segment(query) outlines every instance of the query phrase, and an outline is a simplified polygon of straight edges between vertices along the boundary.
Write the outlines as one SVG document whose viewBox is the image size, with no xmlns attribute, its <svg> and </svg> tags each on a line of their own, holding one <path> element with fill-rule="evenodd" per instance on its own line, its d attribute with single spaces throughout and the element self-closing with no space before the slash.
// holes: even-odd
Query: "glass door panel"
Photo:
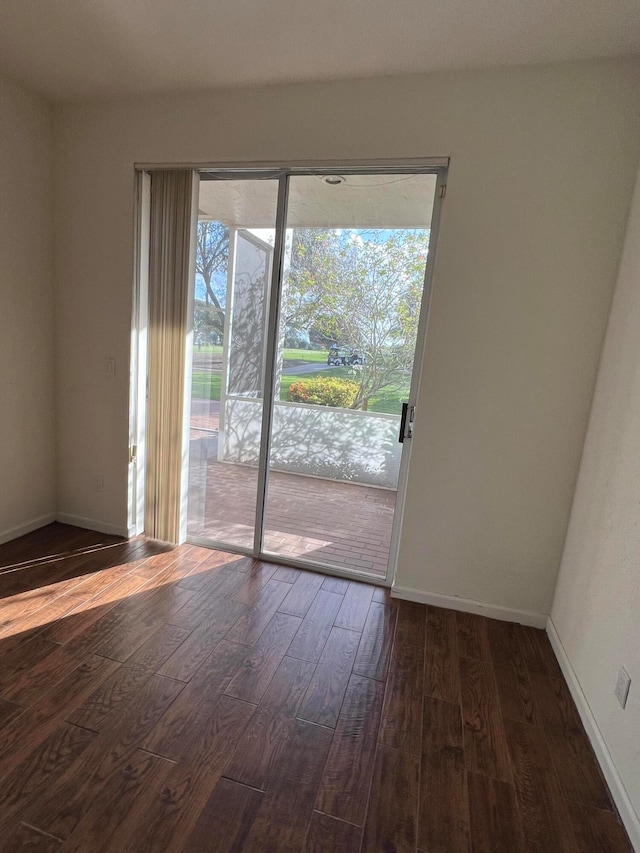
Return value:
<svg viewBox="0 0 640 853">
<path fill-rule="evenodd" d="M 260 454 L 268 306 L 272 272 L 278 190 L 278 179 L 201 180 L 200 188 L 194 307 L 194 332 L 190 434 L 188 511 L 188 537 L 207 540 L 219 545 L 244 550 L 254 549 L 256 508 L 260 499 L 258 466 Z"/>
<path fill-rule="evenodd" d="M 362 174 L 343 176 L 295 175 L 290 178 L 273 406 L 262 549 L 268 555 L 383 578 L 387 575 L 403 450 L 399 437 L 404 404 L 415 400 L 414 367 L 436 183 L 435 174 Z"/>
</svg>

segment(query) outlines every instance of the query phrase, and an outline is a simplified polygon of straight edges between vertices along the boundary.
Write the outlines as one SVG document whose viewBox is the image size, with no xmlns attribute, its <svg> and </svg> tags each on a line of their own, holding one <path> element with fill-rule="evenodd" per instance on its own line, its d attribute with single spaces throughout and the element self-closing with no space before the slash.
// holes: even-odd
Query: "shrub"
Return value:
<svg viewBox="0 0 640 853">
<path fill-rule="evenodd" d="M 349 408 L 355 400 L 360 385 L 357 381 L 333 377 L 319 377 L 291 383 L 288 394 L 289 401 L 341 408 Z"/>
</svg>

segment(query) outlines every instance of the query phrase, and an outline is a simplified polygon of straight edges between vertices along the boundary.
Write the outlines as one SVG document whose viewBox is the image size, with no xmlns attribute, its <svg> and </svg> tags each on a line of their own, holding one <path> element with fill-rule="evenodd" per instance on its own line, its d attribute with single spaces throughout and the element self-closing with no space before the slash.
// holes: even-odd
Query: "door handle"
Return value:
<svg viewBox="0 0 640 853">
<path fill-rule="evenodd" d="M 402 411 L 398 441 L 403 444 L 406 439 L 411 439 L 413 432 L 413 426 L 415 410 L 415 406 L 410 406 L 406 402 L 402 404 Z"/>
</svg>

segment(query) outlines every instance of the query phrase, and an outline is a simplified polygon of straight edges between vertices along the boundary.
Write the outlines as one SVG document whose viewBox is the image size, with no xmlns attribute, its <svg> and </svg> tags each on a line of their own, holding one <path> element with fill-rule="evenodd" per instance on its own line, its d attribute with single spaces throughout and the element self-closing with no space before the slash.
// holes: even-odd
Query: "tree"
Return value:
<svg viewBox="0 0 640 853">
<path fill-rule="evenodd" d="M 206 306 L 210 306 L 214 309 L 209 314 L 209 323 L 219 335 L 223 336 L 225 319 L 223 302 L 216 293 L 215 280 L 217 274 L 226 274 L 228 264 L 229 246 L 229 233 L 227 228 L 219 222 L 207 220 L 199 220 L 197 231 L 196 256 L 196 271 L 201 277 L 204 284 L 204 301 Z"/>
<path fill-rule="evenodd" d="M 205 301 L 196 298 L 194 308 L 194 334 L 196 343 L 200 345 L 206 343 L 219 343 L 221 336 L 219 329 L 219 321 L 220 319 L 218 309 L 211 305 L 207 305 Z"/>
<path fill-rule="evenodd" d="M 429 236 L 425 230 L 395 230 L 343 231 L 324 229 L 295 229 L 292 238 L 291 262 L 286 280 L 284 313 L 287 323 L 300 327 L 313 328 L 344 346 L 353 347 L 364 359 L 364 363 L 356 368 L 360 386 L 351 408 L 367 409 L 369 400 L 383 388 L 407 386 L 412 370 Z"/>
</svg>

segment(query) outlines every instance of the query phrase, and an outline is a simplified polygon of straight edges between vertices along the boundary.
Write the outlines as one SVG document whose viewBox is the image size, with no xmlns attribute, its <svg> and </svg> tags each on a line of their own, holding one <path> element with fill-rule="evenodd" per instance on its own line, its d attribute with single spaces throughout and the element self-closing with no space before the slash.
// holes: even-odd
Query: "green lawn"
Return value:
<svg viewBox="0 0 640 853">
<path fill-rule="evenodd" d="M 199 346 L 194 344 L 194 352 L 199 353 L 211 353 L 222 354 L 224 348 L 220 345 L 214 345 L 208 344 Z"/>
<path fill-rule="evenodd" d="M 203 399 L 220 400 L 221 376 L 217 373 L 211 373 L 204 371 L 194 371 L 192 374 L 192 397 L 199 399 Z M 286 401 L 289 387 L 293 383 L 306 378 L 311 378 L 308 374 L 285 375 L 281 377 L 281 388 L 280 399 Z M 346 374 L 343 368 L 336 368 L 323 372 L 322 375 L 327 375 L 342 376 Z"/>
<path fill-rule="evenodd" d="M 408 401 L 409 388 L 398 389 L 390 387 L 381 390 L 378 395 L 372 398 L 369 405 L 369 411 L 400 415 L 402 411 L 402 403 Z"/>
<path fill-rule="evenodd" d="M 283 349 L 283 360 L 300 360 L 317 363 L 317 362 L 326 363 L 328 352 L 327 350 L 321 350 L 317 351 L 298 349 Z"/>
<path fill-rule="evenodd" d="M 221 376 L 219 373 L 213 373 L 206 371 L 194 371 L 192 374 L 192 397 L 198 399 L 220 400 Z"/>
<path fill-rule="evenodd" d="M 402 403 L 408 396 L 408 388 L 389 387 L 380 391 L 370 402 L 368 411 L 400 415 Z M 197 399 L 207 399 L 220 400 L 221 378 L 220 374 L 203 371 L 194 371 L 192 375 L 192 396 Z M 285 375 L 281 377 L 280 388 L 280 399 L 286 401 L 290 385 L 298 381 L 311 378 L 318 375 L 330 377 L 355 378 L 348 367 L 335 367 L 317 374 L 301 374 Z M 326 351 L 312 351 L 293 349 L 285 349 L 284 354 L 284 360 L 298 359 L 313 362 L 324 362 L 326 358 Z M 214 352 L 222 352 L 222 347 L 203 347 L 201 351 Z"/>
</svg>

